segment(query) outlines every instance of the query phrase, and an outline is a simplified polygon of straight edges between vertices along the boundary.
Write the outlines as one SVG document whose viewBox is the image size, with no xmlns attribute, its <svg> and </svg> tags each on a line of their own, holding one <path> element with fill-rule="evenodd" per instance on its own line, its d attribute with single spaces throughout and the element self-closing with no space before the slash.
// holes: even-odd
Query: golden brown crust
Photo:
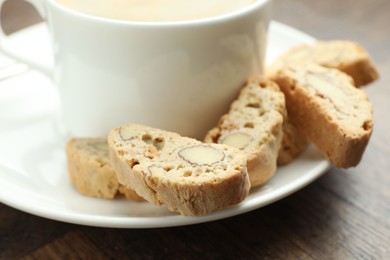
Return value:
<svg viewBox="0 0 390 260">
<path fill-rule="evenodd" d="M 354 87 L 352 78 L 338 70 L 326 68 L 312 64 L 297 64 L 295 65 L 290 65 L 279 71 L 275 79 L 285 94 L 287 107 L 291 121 L 304 132 L 307 136 L 319 149 L 335 166 L 345 168 L 355 166 L 359 163 L 372 132 L 373 121 L 372 120 L 372 108 L 366 94 L 361 90 Z"/>
<path fill-rule="evenodd" d="M 107 139 L 97 138 L 73 138 L 67 143 L 66 150 L 69 176 L 72 182 L 80 193 L 86 196 L 101 198 L 112 199 L 119 193 L 124 194 L 129 199 L 135 201 L 143 200 L 134 191 L 123 187 L 118 183 L 115 172 L 111 166 L 108 155 Z"/>
<path fill-rule="evenodd" d="M 355 42 L 342 40 L 335 40 L 333 41 L 320 41 L 313 44 L 305 44 L 292 48 L 278 58 L 267 70 L 267 74 L 270 78 L 274 77 L 278 70 L 289 64 L 304 63 L 314 63 L 325 67 L 338 69 L 351 76 L 354 80 L 356 86 L 364 86 L 376 80 L 380 76 L 368 53 L 361 45 Z"/>
</svg>

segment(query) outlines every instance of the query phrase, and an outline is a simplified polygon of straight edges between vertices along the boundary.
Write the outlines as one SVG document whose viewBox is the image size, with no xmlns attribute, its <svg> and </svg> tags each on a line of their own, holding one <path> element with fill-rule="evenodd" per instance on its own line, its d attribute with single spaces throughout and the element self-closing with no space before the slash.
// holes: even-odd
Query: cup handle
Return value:
<svg viewBox="0 0 390 260">
<path fill-rule="evenodd" d="M 18 61 L 26 64 L 32 68 L 37 70 L 41 72 L 51 78 L 53 77 L 53 66 L 48 65 L 41 61 L 32 58 L 22 54 L 13 46 L 7 36 L 4 32 L 2 28 L 0 28 L 0 51 L 1 51 L 8 56 Z M 43 0 L 24 0 L 27 2 L 31 3 L 35 9 L 36 9 L 44 20 L 46 16 L 46 7 Z M 0 12 L 5 1 L 6 0 L 0 0 Z"/>
</svg>

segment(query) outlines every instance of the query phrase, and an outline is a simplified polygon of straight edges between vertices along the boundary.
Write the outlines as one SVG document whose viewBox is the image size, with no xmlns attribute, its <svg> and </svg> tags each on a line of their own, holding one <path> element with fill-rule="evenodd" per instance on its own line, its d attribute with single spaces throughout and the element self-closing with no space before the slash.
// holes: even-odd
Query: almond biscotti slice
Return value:
<svg viewBox="0 0 390 260">
<path fill-rule="evenodd" d="M 378 78 L 378 72 L 369 55 L 367 52 L 362 46 L 355 42 L 343 40 L 335 40 L 333 41 L 320 41 L 313 44 L 305 44 L 292 48 L 278 58 L 268 69 L 267 73 L 272 78 L 276 72 L 287 64 L 302 63 L 313 63 L 331 68 L 336 68 L 351 76 L 354 80 L 356 86 L 361 86 L 369 84 Z"/>
<path fill-rule="evenodd" d="M 289 119 L 298 127 L 305 132 L 307 136 L 319 149 L 335 166 L 344 168 L 356 166 L 360 160 L 371 135 L 373 126 L 373 122 L 372 107 L 365 93 L 360 89 L 354 87 L 352 78 L 346 74 L 336 69 L 332 69 L 313 64 L 296 64 L 290 65 L 279 71 L 275 79 L 284 93 L 286 98 L 286 105 L 289 112 Z"/>
<path fill-rule="evenodd" d="M 108 139 L 112 164 L 116 171 L 119 182 L 125 186 L 135 190 L 141 196 L 151 203 L 158 205 L 165 204 L 169 210 L 185 215 L 203 215 L 213 211 L 237 204 L 247 197 L 250 187 L 246 164 L 246 158 L 240 150 L 223 145 L 215 144 L 205 144 L 191 138 L 183 137 L 178 134 L 136 124 L 129 124 L 111 130 Z"/>
<path fill-rule="evenodd" d="M 123 194 L 127 199 L 137 201 L 143 200 L 133 190 L 123 187 L 118 183 L 115 172 L 111 166 L 109 159 L 108 147 L 107 140 L 102 138 L 72 138 L 67 144 L 66 148 L 68 168 L 69 175 L 72 182 L 80 193 L 87 196 L 110 199 L 114 198 L 117 193 Z"/>
<path fill-rule="evenodd" d="M 217 126 L 209 131 L 205 138 L 205 142 L 210 143 L 220 143 L 229 145 L 243 150 L 247 157 L 247 161 L 248 171 L 252 187 L 263 184 L 271 178 L 276 171 L 276 165 L 278 154 L 281 144 L 283 132 L 282 130 L 283 120 L 285 116 L 285 100 L 283 95 L 276 83 L 257 77 L 252 77 L 247 83 L 241 91 L 237 100 L 233 102 L 228 113 L 222 116 Z"/>
</svg>

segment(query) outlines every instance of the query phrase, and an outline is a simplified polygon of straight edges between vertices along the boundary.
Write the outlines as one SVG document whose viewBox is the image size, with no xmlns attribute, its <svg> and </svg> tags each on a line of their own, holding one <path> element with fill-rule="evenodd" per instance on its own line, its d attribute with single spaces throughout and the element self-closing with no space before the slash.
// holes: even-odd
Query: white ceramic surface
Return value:
<svg viewBox="0 0 390 260">
<path fill-rule="evenodd" d="M 204 216 L 198 217 L 186 217 L 170 212 L 164 207 L 155 206 L 144 202 L 138 203 L 127 201 L 123 199 L 107 200 L 89 198 L 78 194 L 70 182 L 67 175 L 64 147 L 64 140 L 57 131 L 56 113 L 58 105 L 56 93 L 47 79 L 38 72 L 31 71 L 21 76 L 0 82 L 0 201 L 15 208 L 40 216 L 61 221 L 101 227 L 142 228 L 162 227 L 186 225 L 221 219 L 251 211 L 283 198 L 308 184 L 323 174 L 329 167 L 329 163 L 323 159 L 317 150 L 311 147 L 297 160 L 287 166 L 279 168 L 277 174 L 268 184 L 263 187 L 252 190 L 248 198 L 239 205 Z M 287 26 L 274 22 L 271 26 L 267 58 L 268 62 L 288 48 L 297 44 L 313 42 L 313 38 Z M 16 34 L 12 38 L 13 44 L 27 53 L 33 50 L 35 45 L 39 46 L 41 41 L 45 41 L 45 27 L 38 25 L 24 30 Z M 41 54 L 42 60 L 48 57 L 43 48 Z M 30 38 L 38 33 L 43 36 L 39 38 Z"/>
<path fill-rule="evenodd" d="M 48 24 L 54 57 L 54 66 L 43 71 L 51 73 L 55 84 L 59 89 L 63 120 L 65 126 L 71 136 L 106 136 L 111 128 L 130 122 L 139 123 L 177 132 L 183 135 L 201 138 L 227 108 L 249 75 L 262 73 L 267 31 L 270 17 L 270 0 L 258 0 L 252 4 L 225 15 L 197 20 L 170 22 L 132 22 L 106 19 L 78 13 L 64 7 L 54 0 L 27 0 L 42 10 Z M 3 49 L 8 53 L 14 45 L 6 44 Z M 0 48 L 7 42 L 4 37 L 0 42 Z M 29 57 L 30 64 L 34 59 Z M 33 64 L 40 60 L 36 59 Z"/>
</svg>

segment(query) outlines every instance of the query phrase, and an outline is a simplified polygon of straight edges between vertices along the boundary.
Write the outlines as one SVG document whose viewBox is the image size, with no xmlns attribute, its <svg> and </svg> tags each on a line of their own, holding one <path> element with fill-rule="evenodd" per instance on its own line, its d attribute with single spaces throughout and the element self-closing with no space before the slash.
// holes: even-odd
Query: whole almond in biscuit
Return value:
<svg viewBox="0 0 390 260">
<path fill-rule="evenodd" d="M 247 157 L 248 171 L 252 187 L 264 184 L 275 174 L 277 165 L 277 160 L 282 141 L 283 129 L 283 122 L 285 115 L 285 101 L 284 96 L 277 85 L 273 82 L 259 77 L 254 77 L 248 80 L 247 84 L 243 87 L 237 100 L 233 102 L 228 113 L 221 117 L 216 127 L 209 131 L 205 138 L 205 142 L 210 143 L 220 143 L 235 147 L 242 150 Z"/>
<path fill-rule="evenodd" d="M 240 203 L 248 194 L 250 187 L 246 164 L 246 158 L 240 150 L 220 144 L 206 144 L 191 138 L 183 137 L 175 133 L 135 124 L 128 124 L 111 130 L 108 140 L 110 149 L 112 165 L 116 171 L 119 183 L 135 191 L 146 200 L 156 205 L 166 205 L 169 210 L 185 215 L 202 215 Z"/>
<path fill-rule="evenodd" d="M 367 95 L 360 89 L 354 87 L 352 78 L 346 74 L 336 69 L 332 69 L 313 64 L 297 64 L 287 66 L 280 70 L 274 78 L 277 82 L 285 95 L 287 108 L 289 112 L 289 118 L 299 129 L 305 133 L 309 140 L 315 144 L 331 163 L 338 167 L 345 168 L 355 166 L 359 163 L 372 133 L 373 125 L 373 117 L 372 106 L 368 99 Z"/>
</svg>

